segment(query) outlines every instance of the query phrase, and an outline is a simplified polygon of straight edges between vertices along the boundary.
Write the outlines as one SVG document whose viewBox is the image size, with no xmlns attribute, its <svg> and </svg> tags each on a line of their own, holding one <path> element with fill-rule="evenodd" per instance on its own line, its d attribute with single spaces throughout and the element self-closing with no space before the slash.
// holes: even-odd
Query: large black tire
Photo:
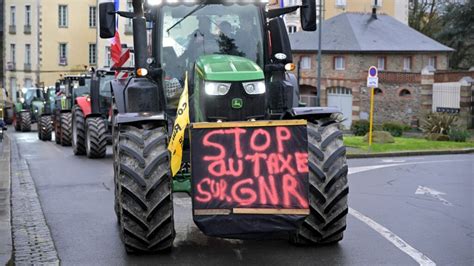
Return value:
<svg viewBox="0 0 474 266">
<path fill-rule="evenodd" d="M 114 161 L 113 159 L 114 175 L 114 208 L 116 215 L 118 223 L 120 224 L 120 217 L 119 213 L 120 213 L 119 190 L 119 184 L 118 180 L 119 172 L 118 168 L 119 162 L 114 158 L 118 158 L 118 146 L 119 140 L 118 127 L 115 123 L 115 117 L 118 112 L 116 109 L 115 104 L 113 104 L 112 109 L 113 110 L 112 115 L 112 130 L 111 128 L 112 134 L 112 147 L 113 155 Z"/>
<path fill-rule="evenodd" d="M 44 141 L 50 141 L 52 138 L 52 133 L 53 129 L 51 121 L 51 116 L 47 115 L 49 116 L 41 116 L 39 121 L 38 124 L 38 133 L 40 137 L 41 135 L 40 139 Z"/>
<path fill-rule="evenodd" d="M 73 153 L 76 155 L 82 155 L 86 154 L 85 141 L 85 123 L 84 114 L 82 110 L 79 106 L 75 105 L 73 108 L 72 115 L 72 141 Z"/>
<path fill-rule="evenodd" d="M 55 115 L 54 117 L 55 121 L 54 126 L 55 136 L 55 140 L 56 144 L 61 144 L 61 130 L 60 115 Z"/>
<path fill-rule="evenodd" d="M 64 146 L 71 146 L 72 138 L 72 115 L 69 111 L 68 113 L 61 113 L 60 116 L 60 122 L 61 132 L 60 137 L 61 145 Z"/>
<path fill-rule="evenodd" d="M 172 180 L 170 172 L 170 166 L 169 153 L 167 149 L 167 137 L 165 127 L 158 127 L 151 129 L 143 129 L 132 126 L 121 126 L 119 134 L 118 153 L 116 159 L 119 163 L 118 167 L 119 199 L 119 212 L 121 237 L 128 253 L 157 253 L 171 250 L 175 234 L 174 227 L 172 193 Z"/>
<path fill-rule="evenodd" d="M 88 158 L 101 158 L 105 157 L 106 153 L 107 139 L 107 127 L 105 122 L 102 117 L 89 117 L 86 121 L 86 138 L 85 142 L 86 148 L 86 153 Z"/>
<path fill-rule="evenodd" d="M 20 130 L 23 132 L 27 132 L 31 131 L 31 115 L 29 111 L 25 112 L 21 112 L 19 113 L 20 119 Z"/>
<path fill-rule="evenodd" d="M 309 179 L 310 187 L 309 191 L 310 209 L 310 214 L 296 233 L 292 235 L 290 240 L 297 244 L 329 244 L 339 242 L 343 237 L 343 233 L 346 228 L 346 218 L 348 211 L 348 194 L 349 190 L 347 180 L 348 168 L 346 160 L 346 150 L 343 144 L 342 133 L 338 128 L 338 124 L 332 121 L 324 122 L 308 123 L 308 153 Z"/>
<path fill-rule="evenodd" d="M 39 119 L 37 123 L 37 130 L 38 138 L 39 140 L 43 140 L 41 129 L 42 125 L 41 124 L 41 119 Z"/>
</svg>

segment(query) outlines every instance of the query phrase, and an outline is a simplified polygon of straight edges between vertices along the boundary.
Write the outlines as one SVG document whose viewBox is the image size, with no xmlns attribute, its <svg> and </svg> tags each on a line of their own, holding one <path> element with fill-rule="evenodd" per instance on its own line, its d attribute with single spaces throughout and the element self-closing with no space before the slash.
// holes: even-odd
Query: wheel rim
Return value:
<svg viewBox="0 0 474 266">
<path fill-rule="evenodd" d="M 86 133 L 86 149 L 87 155 L 90 155 L 91 144 L 90 143 L 90 132 L 87 128 Z"/>
<path fill-rule="evenodd" d="M 74 118 L 73 120 L 72 126 L 73 142 L 72 144 L 75 150 L 77 143 L 77 127 L 75 122 L 76 122 Z"/>
</svg>

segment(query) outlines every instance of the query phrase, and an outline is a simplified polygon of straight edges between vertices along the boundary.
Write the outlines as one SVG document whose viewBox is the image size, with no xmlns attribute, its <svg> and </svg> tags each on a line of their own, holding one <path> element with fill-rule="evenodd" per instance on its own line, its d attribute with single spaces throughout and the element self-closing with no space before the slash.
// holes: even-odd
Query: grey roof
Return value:
<svg viewBox="0 0 474 266">
<path fill-rule="evenodd" d="M 428 37 L 397 20 L 391 16 L 378 14 L 377 19 L 373 19 L 371 14 L 353 13 L 343 13 L 323 22 L 322 37 L 322 50 L 328 52 L 450 52 L 454 50 Z M 317 51 L 318 47 L 318 31 L 312 32 L 297 32 L 290 35 L 290 42 L 293 51 Z"/>
</svg>

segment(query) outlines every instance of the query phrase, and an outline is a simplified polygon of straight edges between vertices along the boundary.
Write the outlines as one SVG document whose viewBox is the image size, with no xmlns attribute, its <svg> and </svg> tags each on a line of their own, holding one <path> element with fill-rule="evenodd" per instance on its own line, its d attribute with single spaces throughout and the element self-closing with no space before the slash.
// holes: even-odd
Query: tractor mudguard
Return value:
<svg viewBox="0 0 474 266">
<path fill-rule="evenodd" d="M 294 107 L 290 109 L 289 109 L 284 116 L 284 119 L 302 119 L 311 120 L 328 117 L 332 115 L 333 114 L 341 113 L 340 109 L 336 107 Z"/>
<path fill-rule="evenodd" d="M 143 121 L 161 121 L 166 124 L 167 120 L 166 116 L 164 112 L 160 112 L 158 113 L 118 113 L 115 117 L 115 124 L 122 124 L 138 122 Z"/>
<path fill-rule="evenodd" d="M 77 97 L 76 100 L 77 105 L 80 107 L 85 117 L 89 116 L 91 113 L 91 103 L 87 96 L 79 96 L 81 97 Z"/>
</svg>

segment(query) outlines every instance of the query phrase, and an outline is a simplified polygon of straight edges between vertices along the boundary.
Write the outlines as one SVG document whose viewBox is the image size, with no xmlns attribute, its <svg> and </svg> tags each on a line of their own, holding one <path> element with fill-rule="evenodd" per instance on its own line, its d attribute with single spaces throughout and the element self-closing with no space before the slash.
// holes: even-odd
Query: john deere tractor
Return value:
<svg viewBox="0 0 474 266">
<path fill-rule="evenodd" d="M 38 121 L 38 138 L 43 141 L 50 141 L 52 138 L 52 133 L 54 124 L 53 121 L 53 112 L 55 109 L 56 89 L 53 85 L 52 87 L 48 87 L 44 89 L 45 95 L 43 110 L 42 111 Z"/>
<path fill-rule="evenodd" d="M 75 155 L 82 155 L 86 154 L 89 158 L 105 158 L 107 141 L 110 137 L 109 122 L 108 122 L 111 111 L 111 104 L 112 100 L 110 82 L 114 77 L 114 72 L 103 70 L 96 70 L 92 69 L 91 73 L 90 90 L 82 95 L 75 98 L 74 102 L 72 123 L 73 129 L 73 139 L 72 143 L 73 149 Z"/>
<path fill-rule="evenodd" d="M 69 146 L 72 144 L 73 134 L 72 112 L 75 99 L 78 97 L 89 93 L 90 89 L 90 76 L 86 75 L 66 75 L 60 81 L 56 83 L 56 89 L 57 93 L 55 99 L 55 103 L 53 112 L 53 116 L 55 136 L 55 140 L 57 144 L 61 144 L 63 146 Z"/>
<path fill-rule="evenodd" d="M 173 213 L 173 192 L 187 192 L 192 199 L 193 221 L 203 233 L 210 236 L 248 239 L 278 237 L 288 238 L 292 243 L 309 245 L 335 243 L 342 239 L 346 224 L 348 188 L 347 179 L 348 170 L 341 132 L 334 117 L 339 110 L 325 107 L 300 107 L 298 81 L 289 71 L 294 69 L 290 44 L 282 15 L 300 9 L 302 30 L 316 31 L 315 0 L 302 0 L 302 5 L 268 10 L 265 1 L 169 0 L 133 0 L 133 12 L 115 11 L 113 1 L 100 3 L 100 37 L 109 39 L 115 35 L 116 14 L 133 20 L 135 75 L 111 82 L 113 94 L 113 135 L 115 198 L 115 210 L 119 221 L 121 237 L 127 252 L 155 253 L 172 248 L 175 232 Z"/>
<path fill-rule="evenodd" d="M 40 116 L 44 105 L 44 94 L 42 88 L 24 88 L 18 92 L 17 102 L 15 103 L 15 107 L 13 124 L 16 131 L 26 132 L 31 130 L 31 124 L 36 122 Z"/>
</svg>

